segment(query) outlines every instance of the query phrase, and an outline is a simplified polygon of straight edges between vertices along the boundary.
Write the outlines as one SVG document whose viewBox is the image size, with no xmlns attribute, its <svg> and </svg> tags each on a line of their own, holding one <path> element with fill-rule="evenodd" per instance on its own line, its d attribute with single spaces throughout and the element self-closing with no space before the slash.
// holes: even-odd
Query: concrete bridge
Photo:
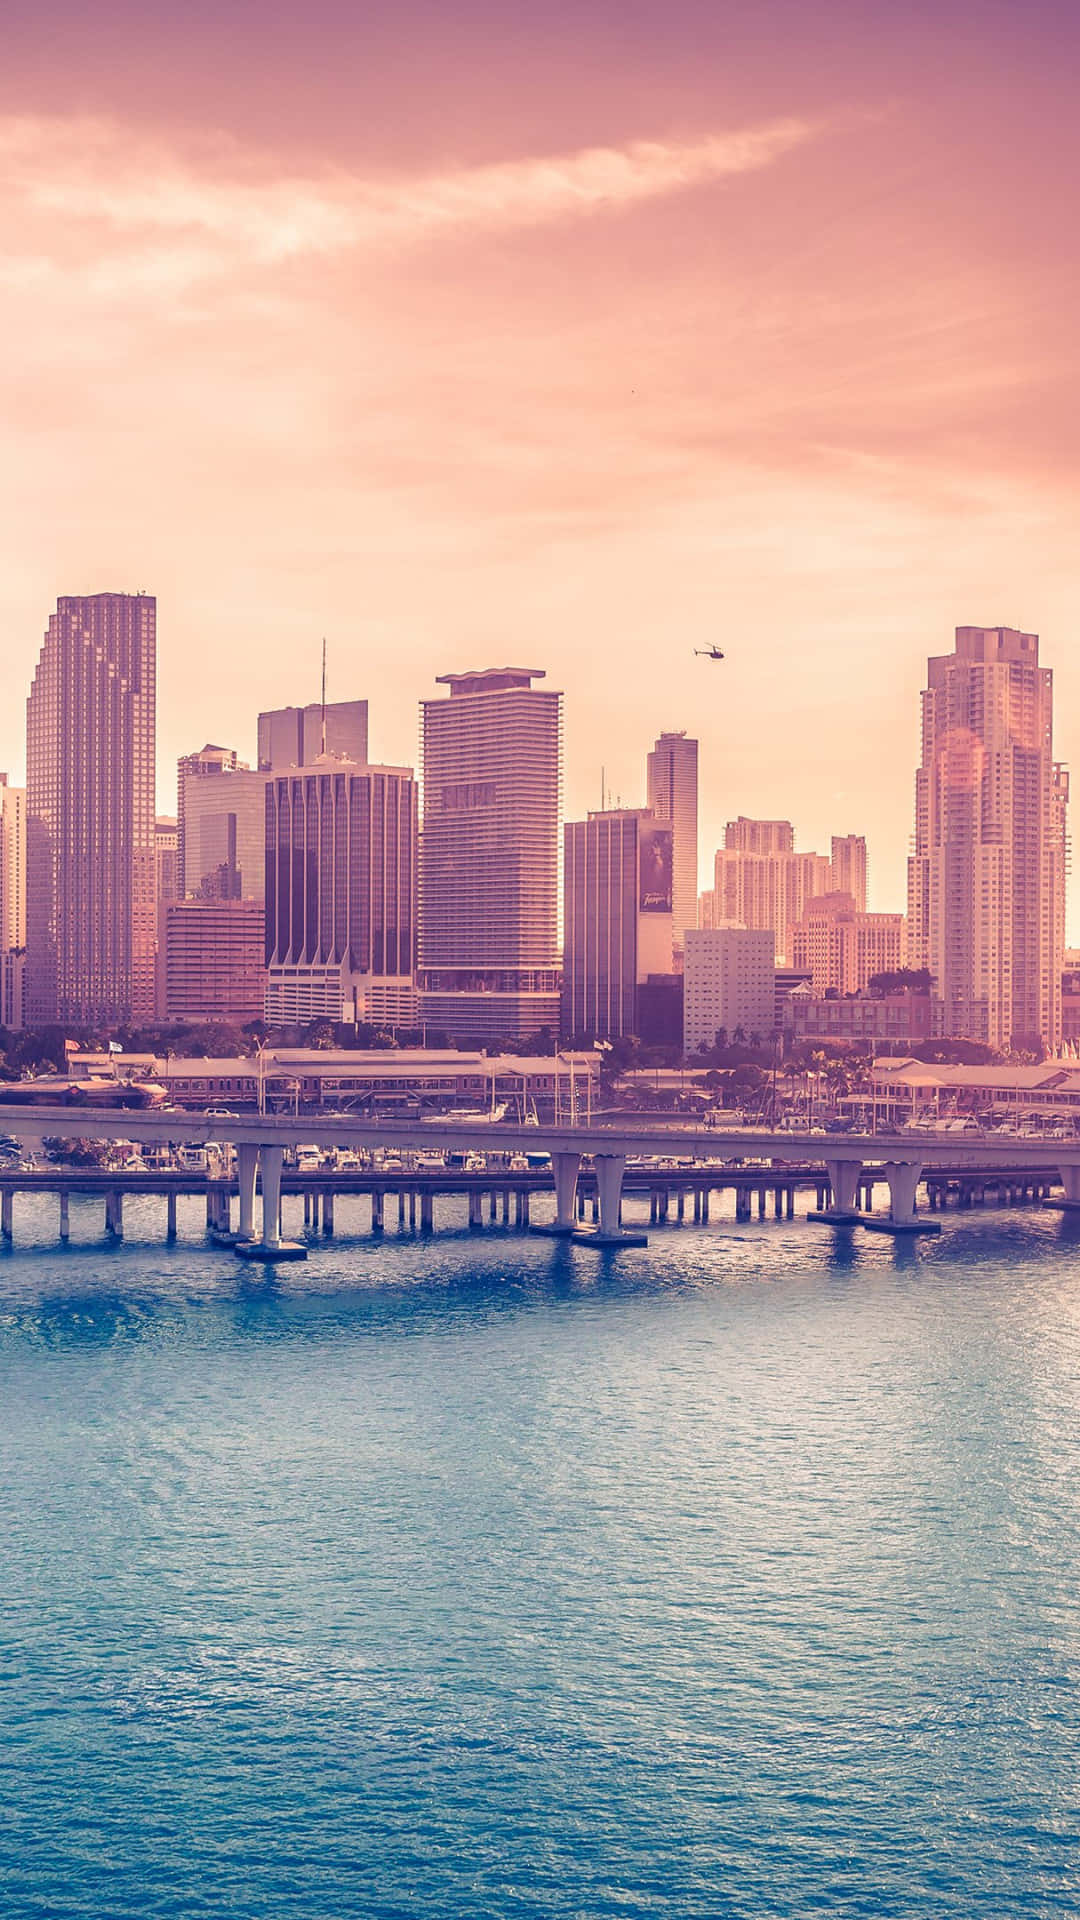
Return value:
<svg viewBox="0 0 1080 1920">
<path fill-rule="evenodd" d="M 858 1225 L 898 1234 L 939 1230 L 937 1223 L 915 1209 L 919 1183 L 966 1177 L 974 1183 L 1003 1179 L 1043 1192 L 1054 1169 L 1063 1191 L 1062 1208 L 1080 1210 L 1080 1140 L 1058 1143 L 1002 1137 L 877 1134 L 827 1136 L 756 1129 L 722 1129 L 632 1121 L 586 1127 L 493 1124 L 484 1119 L 372 1120 L 350 1115 L 249 1116 L 114 1109 L 41 1107 L 0 1109 L 0 1129 L 31 1147 L 50 1137 L 132 1141 L 144 1145 L 230 1143 L 236 1150 L 237 1250 L 247 1257 L 278 1259 L 303 1250 L 282 1238 L 280 1221 L 285 1149 L 306 1143 L 328 1149 L 549 1154 L 556 1202 L 554 1223 L 539 1230 L 574 1238 L 583 1237 L 577 1202 L 585 1161 L 596 1197 L 597 1225 L 587 1237 L 597 1245 L 644 1244 L 644 1234 L 623 1231 L 620 1209 L 629 1158 L 655 1157 L 702 1163 L 671 1171 L 688 1188 L 730 1185 L 747 1190 L 787 1187 L 793 1174 L 819 1181 L 820 1205 L 810 1217 L 832 1225 Z M 883 1181 L 889 1190 L 888 1213 L 871 1215 L 859 1204 L 871 1184 Z M 651 1191 L 666 1186 L 666 1169 L 649 1168 L 644 1175 Z M 382 1186 L 417 1186 L 417 1176 L 382 1177 Z M 533 1186 L 531 1178 L 519 1172 L 507 1177 L 520 1191 Z M 79 1175 L 71 1169 L 62 1176 L 69 1187 Z M 112 1188 L 125 1185 L 125 1176 L 112 1176 Z M 25 1183 L 26 1176 L 11 1174 L 3 1180 Z M 7 1228 L 10 1233 L 10 1197 L 6 1194 Z M 490 1172 L 479 1183 L 491 1190 Z M 262 1198 L 257 1232 L 256 1199 Z M 631 1166 L 634 1184 L 642 1171 Z"/>
</svg>

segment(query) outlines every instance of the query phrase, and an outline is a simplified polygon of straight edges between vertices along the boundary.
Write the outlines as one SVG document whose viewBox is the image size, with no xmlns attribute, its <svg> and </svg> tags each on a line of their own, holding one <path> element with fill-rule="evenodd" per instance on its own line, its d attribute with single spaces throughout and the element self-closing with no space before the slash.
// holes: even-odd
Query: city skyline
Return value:
<svg viewBox="0 0 1080 1920">
<path fill-rule="evenodd" d="M 1058 677 L 1059 755 L 1080 760 L 1080 688 L 1072 546 L 1072 267 L 1056 210 L 1078 143 L 1063 93 L 1077 30 L 1058 8 L 941 8 L 928 20 L 894 8 L 765 6 L 736 21 L 701 5 L 575 10 L 575 22 L 466 4 L 450 26 L 414 0 L 374 27 L 321 0 L 299 20 L 259 18 L 260 55 L 283 80 L 263 95 L 246 84 L 251 8 L 226 0 L 194 37 L 162 13 L 106 2 L 90 24 L 49 5 L 79 77 L 61 111 L 41 23 L 15 18 L 0 79 L 7 300 L 15 349 L 0 378 L 7 403 L 10 554 L 0 598 L 13 689 L 28 680 L 43 608 L 60 591 L 152 587 L 162 601 L 161 773 L 202 738 L 195 703 L 212 687 L 221 730 L 255 760 L 248 732 L 250 658 L 259 654 L 266 706 L 317 697 L 321 635 L 329 639 L 331 697 L 370 687 L 372 662 L 395 660 L 372 751 L 391 765 L 415 758 L 414 692 L 445 668 L 512 655 L 541 661 L 567 696 L 567 814 L 599 806 L 601 765 L 611 794 L 639 803 L 641 749 L 661 730 L 685 728 L 701 740 L 703 845 L 733 812 L 791 817 L 805 846 L 852 825 L 874 846 L 873 907 L 902 907 L 918 692 L 926 653 L 961 620 L 1039 631 Z M 0 720 L 0 762 L 19 775 L 20 741 Z M 715 668 L 691 652 L 715 639 L 728 657 Z"/>
</svg>

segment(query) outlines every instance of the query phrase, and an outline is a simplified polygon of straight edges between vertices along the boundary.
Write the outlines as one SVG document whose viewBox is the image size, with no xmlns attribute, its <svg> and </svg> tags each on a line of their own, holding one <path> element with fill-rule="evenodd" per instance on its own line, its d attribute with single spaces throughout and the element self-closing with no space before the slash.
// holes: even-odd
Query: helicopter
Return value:
<svg viewBox="0 0 1080 1920">
<path fill-rule="evenodd" d="M 724 660 L 724 652 L 714 645 L 707 649 L 694 649 L 695 657 L 703 657 L 715 661 Z"/>
</svg>

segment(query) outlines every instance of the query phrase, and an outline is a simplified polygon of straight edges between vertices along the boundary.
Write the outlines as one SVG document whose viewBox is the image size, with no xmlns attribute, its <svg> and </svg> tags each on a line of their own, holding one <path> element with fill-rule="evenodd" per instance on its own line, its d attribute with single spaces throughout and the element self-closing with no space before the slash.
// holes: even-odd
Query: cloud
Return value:
<svg viewBox="0 0 1080 1920">
<path fill-rule="evenodd" d="M 681 142 L 636 141 L 537 158 L 521 158 L 409 177 L 372 179 L 335 169 L 313 177 L 250 177 L 259 160 L 241 150 L 218 147 L 192 160 L 140 142 L 109 122 L 24 119 L 0 120 L 0 173 L 8 206 L 39 221 L 101 226 L 144 243 L 167 236 L 198 238 L 237 264 L 269 266 L 306 256 L 420 243 L 440 233 L 489 233 L 627 210 L 652 200 L 768 167 L 814 135 L 812 124 L 792 118 Z M 191 266 L 209 258 L 196 251 Z"/>
</svg>

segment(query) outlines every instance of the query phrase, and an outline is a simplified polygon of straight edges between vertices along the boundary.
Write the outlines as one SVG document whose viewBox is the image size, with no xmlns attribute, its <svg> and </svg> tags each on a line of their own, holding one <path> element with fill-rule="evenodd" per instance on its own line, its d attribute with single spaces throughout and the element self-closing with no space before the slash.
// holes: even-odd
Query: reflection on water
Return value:
<svg viewBox="0 0 1080 1920">
<path fill-rule="evenodd" d="M 96 1209 L 71 1218 L 75 1244 L 58 1249 L 52 1210 L 16 1212 L 17 1245 L 0 1260 L 0 1538 L 0 1729 L 5 1815 L 0 1911 L 20 1916 L 334 1916 L 805 1916 L 1059 1915 L 1079 1910 L 1074 1788 L 1080 1759 L 1080 1514 L 1075 1467 L 1080 1401 L 1080 1260 L 1076 1221 L 1040 1211 L 947 1215 L 941 1239 L 909 1242 L 779 1222 L 658 1229 L 647 1252 L 601 1253 L 499 1231 L 370 1240 L 339 1203 L 340 1234 L 299 1267 L 254 1271 L 201 1241 L 193 1211 L 170 1249 L 154 1206 L 127 1208 L 125 1244 L 105 1246 Z"/>
</svg>

